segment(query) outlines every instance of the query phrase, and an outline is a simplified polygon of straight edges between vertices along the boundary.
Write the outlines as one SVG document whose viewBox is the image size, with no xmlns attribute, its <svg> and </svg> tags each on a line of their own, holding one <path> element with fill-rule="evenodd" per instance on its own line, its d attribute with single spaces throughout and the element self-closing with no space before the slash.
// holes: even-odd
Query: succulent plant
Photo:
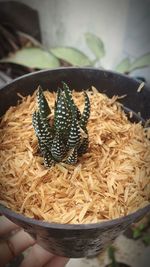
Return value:
<svg viewBox="0 0 150 267">
<path fill-rule="evenodd" d="M 42 155 L 44 159 L 45 166 L 50 167 L 58 162 L 63 162 L 69 164 L 76 164 L 79 156 L 87 152 L 89 141 L 87 127 L 88 120 L 90 115 L 90 102 L 88 96 L 86 92 L 84 92 L 85 103 L 82 115 L 78 108 L 75 104 L 72 95 L 72 93 L 68 86 L 63 81 L 63 89 L 59 88 L 58 87 L 54 110 L 54 116 L 51 121 L 50 118 L 51 110 L 45 97 L 42 89 L 39 85 L 37 92 L 37 97 L 38 111 L 34 111 L 32 118 L 32 122 L 38 141 L 39 148 Z"/>
</svg>

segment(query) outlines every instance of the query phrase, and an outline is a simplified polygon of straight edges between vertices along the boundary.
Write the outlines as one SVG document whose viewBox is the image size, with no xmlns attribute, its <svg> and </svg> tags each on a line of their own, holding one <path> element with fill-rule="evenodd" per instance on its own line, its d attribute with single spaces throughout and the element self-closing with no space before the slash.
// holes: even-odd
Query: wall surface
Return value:
<svg viewBox="0 0 150 267">
<path fill-rule="evenodd" d="M 147 52 L 150 52 L 150 36 L 149 32 L 150 20 L 150 0 L 75 0 L 29 0 L 18 0 L 38 10 L 41 25 L 43 42 L 46 48 L 57 46 L 72 46 L 78 48 L 90 56 L 92 55 L 86 44 L 84 36 L 85 32 L 91 32 L 102 38 L 105 45 L 106 55 L 102 60 L 102 66 L 108 69 L 113 69 L 122 58 L 128 56 L 133 59 Z M 142 71 L 137 71 L 132 74 L 144 74 L 149 79 L 149 73 L 150 69 L 145 69 Z"/>
<path fill-rule="evenodd" d="M 125 0 L 81 0 L 62 0 L 64 1 L 56 0 L 47 0 L 43 1 L 39 0 L 22 0 L 19 2 L 23 2 L 39 10 L 40 19 L 42 27 L 42 31 L 43 41 L 46 47 L 53 46 L 61 45 L 78 47 L 79 48 L 86 53 L 90 54 L 90 52 L 85 44 L 84 33 L 88 32 L 92 32 L 101 37 L 105 44 L 106 50 L 107 51 L 105 59 L 103 63 L 106 67 L 111 68 L 114 63 L 118 61 L 122 52 L 122 50 L 126 28 L 127 19 L 128 7 L 129 0 L 123 1 Z"/>
<path fill-rule="evenodd" d="M 129 2 L 127 15 L 127 20 L 125 36 L 123 50 L 124 54 L 128 56 L 133 59 L 145 53 L 150 52 L 150 0 L 142 0 L 144 1 L 136 0 L 130 0 Z M 138 75 L 142 76 L 143 75 L 146 77 L 148 82 L 150 83 L 150 68 L 146 68 L 141 70 L 137 70 L 132 74 L 134 75 Z"/>
</svg>

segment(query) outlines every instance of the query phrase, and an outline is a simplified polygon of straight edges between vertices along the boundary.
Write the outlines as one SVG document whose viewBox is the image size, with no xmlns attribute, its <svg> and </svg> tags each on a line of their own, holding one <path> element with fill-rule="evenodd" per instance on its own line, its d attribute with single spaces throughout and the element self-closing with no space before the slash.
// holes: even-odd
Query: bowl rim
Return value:
<svg viewBox="0 0 150 267">
<path fill-rule="evenodd" d="M 16 220 L 39 227 L 42 227 L 51 229 L 76 230 L 82 230 L 80 229 L 88 230 L 97 228 L 98 229 L 108 228 L 114 226 L 116 226 L 130 220 L 133 221 L 133 217 L 135 220 L 137 219 L 142 216 L 142 215 L 150 212 L 150 204 L 144 207 L 139 209 L 136 211 L 129 214 L 115 219 L 103 221 L 95 223 L 79 224 L 65 224 L 53 222 L 48 222 L 43 220 L 39 220 L 25 216 L 25 215 L 17 213 L 18 212 L 13 211 L 10 209 L 1 204 L 0 205 L 0 212 L 7 217 L 10 217 L 15 219 Z"/>
<path fill-rule="evenodd" d="M 116 75 L 123 78 L 123 77 L 129 80 L 131 80 L 137 83 L 137 85 L 139 85 L 143 82 L 133 77 L 126 75 L 128 74 L 123 74 L 116 71 L 102 69 L 94 67 L 76 67 L 73 66 L 69 67 L 61 67 L 49 69 L 40 70 L 34 71 L 35 72 L 25 74 L 19 77 L 14 79 L 6 84 L 1 86 L 0 89 L 1 90 L 8 86 L 12 84 L 12 85 L 16 82 L 28 77 L 35 76 L 39 74 L 51 72 L 60 71 L 65 71 L 72 70 L 77 71 L 75 70 L 88 71 L 96 71 L 103 72 L 105 74 L 109 74 Z M 147 88 L 146 84 L 143 86 Z"/>
<path fill-rule="evenodd" d="M 147 213 L 150 212 L 150 204 L 146 205 L 146 206 L 135 211 L 127 215 L 114 219 L 110 220 L 106 220 L 95 223 L 79 224 L 65 224 L 52 222 L 48 222 L 41 220 L 34 219 L 18 213 L 8 208 L 1 204 L 0 205 L 0 210 L 1 214 L 6 215 L 6 217 L 10 218 L 14 218 L 16 220 L 39 227 L 49 228 L 53 229 L 74 230 L 78 230 L 85 229 L 85 230 L 98 228 L 99 229 L 106 227 L 108 228 L 125 222 L 129 220 L 133 221 L 133 218 L 137 219 L 142 216 L 142 215 Z M 131 80 L 137 83 L 138 86 L 142 83 L 140 81 L 132 77 L 113 71 L 107 70 L 103 70 L 98 68 L 92 67 L 58 67 L 60 68 L 41 70 L 37 71 L 27 74 L 21 76 L 0 87 L 0 91 L 4 89 L 8 86 L 10 86 L 14 84 L 18 81 L 20 81 L 26 78 L 33 76 L 33 77 L 39 74 L 52 72 L 72 70 L 77 71 L 75 70 L 88 71 L 97 71 L 102 72 L 108 74 L 116 75 L 126 79 Z"/>
</svg>

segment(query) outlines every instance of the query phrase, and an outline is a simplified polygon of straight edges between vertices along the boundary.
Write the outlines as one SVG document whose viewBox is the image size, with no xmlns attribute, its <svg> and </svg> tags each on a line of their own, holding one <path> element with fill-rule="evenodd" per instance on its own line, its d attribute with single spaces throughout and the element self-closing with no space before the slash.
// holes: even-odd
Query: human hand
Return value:
<svg viewBox="0 0 150 267">
<path fill-rule="evenodd" d="M 3 216 L 0 216 L 0 267 L 5 267 L 5 265 L 22 252 L 24 252 L 27 248 L 31 247 L 30 248 L 27 254 L 23 260 L 20 266 L 21 267 L 63 267 L 67 264 L 68 260 L 67 258 L 57 256 L 45 250 L 37 244 L 36 245 L 36 241 L 32 239 L 32 237 L 23 230 Z"/>
</svg>

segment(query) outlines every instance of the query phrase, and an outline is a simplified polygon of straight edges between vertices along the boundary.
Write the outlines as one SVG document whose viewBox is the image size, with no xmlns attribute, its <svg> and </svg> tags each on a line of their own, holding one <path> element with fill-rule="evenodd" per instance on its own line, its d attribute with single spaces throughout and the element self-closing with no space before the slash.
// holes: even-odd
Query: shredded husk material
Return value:
<svg viewBox="0 0 150 267">
<path fill-rule="evenodd" d="M 119 98 L 115 96 L 110 100 L 106 95 L 99 93 L 93 87 L 93 91 L 88 93 L 91 105 L 91 114 L 88 125 L 88 129 L 90 142 L 88 152 L 79 158 L 79 162 L 74 166 L 59 163 L 49 169 L 43 166 L 43 160 L 38 151 L 38 146 L 37 141 L 32 124 L 32 115 L 36 107 L 36 97 L 35 93 L 31 96 L 21 97 L 21 103 L 14 107 L 10 107 L 1 120 L 0 129 L 0 202 L 15 211 L 32 218 L 39 219 L 51 222 L 76 224 L 93 223 L 116 218 L 126 215 L 134 211 L 147 205 L 150 199 L 150 142 L 147 136 L 150 136 L 150 130 L 147 129 L 146 135 L 141 123 L 130 123 L 120 105 L 115 101 Z M 74 98 L 77 105 L 83 111 L 84 98 L 81 93 L 74 92 Z M 46 92 L 45 94 L 51 107 L 54 107 L 55 93 Z"/>
</svg>

